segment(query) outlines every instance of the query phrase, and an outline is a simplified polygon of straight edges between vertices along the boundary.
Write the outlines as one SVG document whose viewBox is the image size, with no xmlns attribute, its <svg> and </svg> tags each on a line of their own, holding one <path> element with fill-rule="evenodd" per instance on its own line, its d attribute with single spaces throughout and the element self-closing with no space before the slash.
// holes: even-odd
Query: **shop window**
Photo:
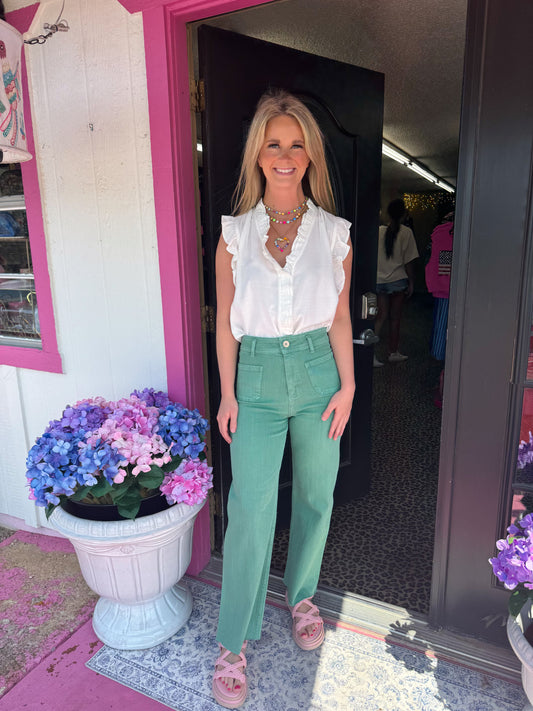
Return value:
<svg viewBox="0 0 533 711">
<path fill-rule="evenodd" d="M 15 164 L 0 167 L 0 345 L 12 345 L 38 348 L 42 346 L 39 322 L 39 316 L 33 265 L 20 166 Z"/>
<path fill-rule="evenodd" d="M 533 328 L 532 328 L 529 345 L 527 370 L 522 400 L 522 410 L 520 426 L 520 440 L 517 453 L 515 474 L 513 478 L 512 489 L 511 522 L 515 522 L 526 514 L 533 512 Z"/>
</svg>

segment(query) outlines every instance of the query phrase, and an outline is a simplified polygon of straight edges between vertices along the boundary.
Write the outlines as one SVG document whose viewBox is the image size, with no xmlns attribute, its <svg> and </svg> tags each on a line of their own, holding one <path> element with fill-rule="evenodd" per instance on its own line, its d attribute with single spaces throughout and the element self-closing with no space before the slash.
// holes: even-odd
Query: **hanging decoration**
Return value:
<svg viewBox="0 0 533 711">
<path fill-rule="evenodd" d="M 23 40 L 22 35 L 14 28 L 5 21 L 0 20 L 0 67 L 2 80 L 0 84 L 0 163 L 16 163 L 29 160 L 33 156 L 28 152 L 23 115 L 23 103 L 21 85 L 21 51 Z"/>
<path fill-rule="evenodd" d="M 53 25 L 44 24 L 43 28 L 45 33 L 24 41 L 22 35 L 5 20 L 3 1 L 0 0 L 0 69 L 1 73 L 0 94 L 0 164 L 24 162 L 31 159 L 32 155 L 28 152 L 26 134 L 24 123 L 21 71 L 21 52 L 23 42 L 30 45 L 43 43 L 57 31 L 67 31 L 69 27 L 67 22 L 61 19 L 64 1 L 58 18 Z"/>
</svg>

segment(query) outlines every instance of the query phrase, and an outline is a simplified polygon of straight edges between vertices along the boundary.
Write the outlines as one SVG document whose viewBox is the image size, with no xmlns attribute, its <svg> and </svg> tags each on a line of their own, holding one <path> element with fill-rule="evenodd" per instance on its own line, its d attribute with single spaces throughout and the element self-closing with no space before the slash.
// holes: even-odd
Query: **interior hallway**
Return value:
<svg viewBox="0 0 533 711">
<path fill-rule="evenodd" d="M 416 294 L 406 303 L 402 323 L 401 351 L 410 357 L 405 363 L 386 363 L 386 324 L 382 341 L 376 348 L 376 356 L 386 364 L 382 368 L 374 368 L 372 419 L 372 481 L 370 493 L 361 500 L 349 502 L 334 509 L 320 580 L 321 585 L 357 594 L 402 607 L 414 612 L 427 614 L 429 609 L 436 503 L 437 498 L 441 411 L 434 405 L 434 395 L 442 365 L 431 357 L 429 348 L 433 302 L 430 294 Z M 288 541 L 288 529 L 276 533 L 272 562 L 273 571 L 282 572 L 285 565 Z"/>
</svg>

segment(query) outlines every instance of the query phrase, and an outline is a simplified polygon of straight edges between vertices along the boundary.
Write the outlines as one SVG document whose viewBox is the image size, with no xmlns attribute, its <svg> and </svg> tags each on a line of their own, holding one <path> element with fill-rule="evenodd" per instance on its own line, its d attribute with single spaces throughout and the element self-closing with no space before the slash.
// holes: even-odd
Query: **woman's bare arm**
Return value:
<svg viewBox="0 0 533 711">
<path fill-rule="evenodd" d="M 225 241 L 221 235 L 217 248 L 216 258 L 217 313 L 216 326 L 216 344 L 218 365 L 221 385 L 221 400 L 217 417 L 218 426 L 222 436 L 227 442 L 231 444 L 231 434 L 235 433 L 237 426 L 238 405 L 235 395 L 235 381 L 237 357 L 239 344 L 232 334 L 230 324 L 230 311 L 235 292 L 231 265 L 232 255 L 227 251 Z"/>
<path fill-rule="evenodd" d="M 334 413 L 328 436 L 336 440 L 343 432 L 350 416 L 355 392 L 355 382 L 353 352 L 353 338 L 349 303 L 349 299 L 353 253 L 352 248 L 343 263 L 345 275 L 345 283 L 340 295 L 333 323 L 329 331 L 330 342 L 341 382 L 341 388 L 332 397 L 322 416 L 323 421 L 328 419 L 333 411 Z"/>
</svg>

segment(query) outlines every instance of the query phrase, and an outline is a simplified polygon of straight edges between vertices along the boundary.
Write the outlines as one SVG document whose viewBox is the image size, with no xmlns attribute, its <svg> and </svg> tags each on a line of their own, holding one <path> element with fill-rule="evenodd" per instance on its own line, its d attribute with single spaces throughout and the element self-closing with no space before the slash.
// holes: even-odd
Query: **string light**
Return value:
<svg viewBox="0 0 533 711">
<path fill-rule="evenodd" d="M 455 196 L 451 196 L 446 192 L 439 190 L 434 190 L 415 193 L 403 193 L 403 199 L 408 210 L 427 210 L 425 209 L 435 210 L 441 205 L 453 206 L 455 202 Z"/>
</svg>

